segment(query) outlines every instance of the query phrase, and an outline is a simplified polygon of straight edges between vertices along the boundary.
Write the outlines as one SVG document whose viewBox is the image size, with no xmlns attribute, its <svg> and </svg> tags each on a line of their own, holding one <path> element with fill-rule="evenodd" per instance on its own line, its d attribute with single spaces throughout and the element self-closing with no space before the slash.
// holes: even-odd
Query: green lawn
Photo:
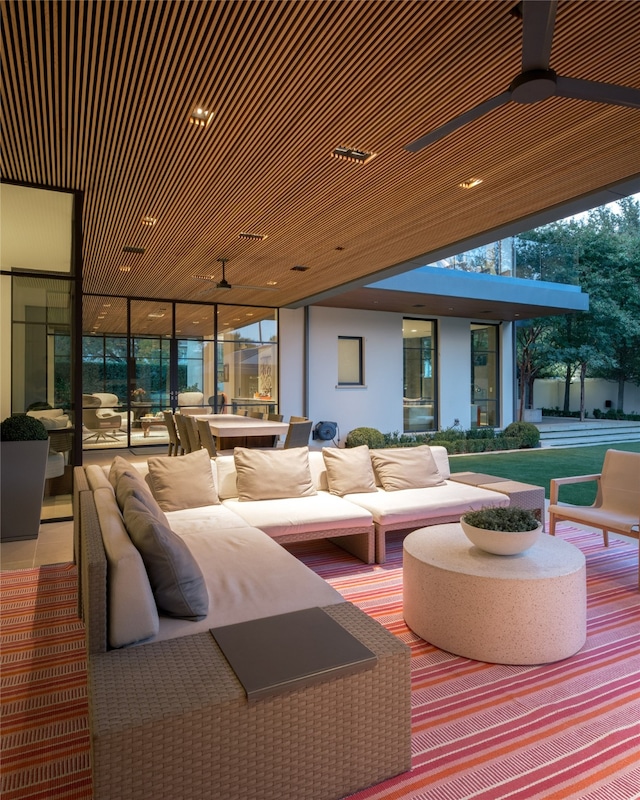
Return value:
<svg viewBox="0 0 640 800">
<path fill-rule="evenodd" d="M 451 472 L 473 471 L 486 473 L 528 483 L 544 486 L 547 499 L 549 498 L 550 478 L 599 473 L 601 471 L 605 452 L 608 448 L 640 453 L 640 442 L 600 445 L 571 448 L 548 448 L 508 452 L 450 456 Z M 561 487 L 560 497 L 562 501 L 580 505 L 589 505 L 595 500 L 596 486 L 594 482 Z"/>
</svg>

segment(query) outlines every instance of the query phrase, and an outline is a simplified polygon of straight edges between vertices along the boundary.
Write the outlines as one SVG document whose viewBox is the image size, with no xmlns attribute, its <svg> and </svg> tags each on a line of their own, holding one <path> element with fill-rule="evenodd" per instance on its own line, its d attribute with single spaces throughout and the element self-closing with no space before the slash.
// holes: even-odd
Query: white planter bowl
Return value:
<svg viewBox="0 0 640 800">
<path fill-rule="evenodd" d="M 463 516 L 460 521 L 461 526 L 468 539 L 479 548 L 487 552 L 498 555 L 515 555 L 523 552 L 535 544 L 542 530 L 542 524 L 532 531 L 518 532 L 495 531 L 475 527 L 466 523 Z"/>
</svg>

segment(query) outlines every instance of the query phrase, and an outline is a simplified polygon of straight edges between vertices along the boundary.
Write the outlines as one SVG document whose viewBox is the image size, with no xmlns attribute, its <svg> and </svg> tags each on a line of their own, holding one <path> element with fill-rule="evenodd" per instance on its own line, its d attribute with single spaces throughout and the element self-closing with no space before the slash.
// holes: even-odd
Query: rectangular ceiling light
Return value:
<svg viewBox="0 0 640 800">
<path fill-rule="evenodd" d="M 205 127 L 209 125 L 213 117 L 213 112 L 199 107 L 197 107 L 190 112 L 189 122 L 199 127 Z"/>
<path fill-rule="evenodd" d="M 369 153 L 358 149 L 341 146 L 336 148 L 332 151 L 331 155 L 336 158 L 357 163 L 365 163 L 372 159 L 375 155 L 374 153 Z"/>
<path fill-rule="evenodd" d="M 124 246 L 123 248 L 123 252 L 137 254 L 144 254 L 146 248 L 140 247 L 128 246 Z"/>
<path fill-rule="evenodd" d="M 263 240 L 267 238 L 267 234 L 262 234 L 246 232 L 242 232 L 238 235 L 240 239 L 255 240 Z"/>
</svg>

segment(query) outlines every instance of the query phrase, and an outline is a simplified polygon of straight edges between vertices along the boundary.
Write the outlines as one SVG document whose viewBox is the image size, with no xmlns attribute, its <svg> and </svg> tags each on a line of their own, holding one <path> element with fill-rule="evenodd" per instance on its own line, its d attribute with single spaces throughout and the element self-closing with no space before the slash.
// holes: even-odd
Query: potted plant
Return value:
<svg viewBox="0 0 640 800">
<path fill-rule="evenodd" d="M 25 415 L 16 415 L 5 419 L 0 426 L 0 538 L 4 541 L 9 541 L 38 538 L 42 501 L 44 492 L 45 478 L 49 448 L 49 440 L 47 430 L 38 419 Z"/>
<path fill-rule="evenodd" d="M 485 508 L 475 511 L 468 512 L 461 517 L 460 523 L 464 532 L 471 542 L 484 551 L 498 555 L 514 555 L 523 552 L 534 544 L 541 532 L 543 526 L 536 518 L 532 512 L 518 507 L 505 507 Z"/>
</svg>

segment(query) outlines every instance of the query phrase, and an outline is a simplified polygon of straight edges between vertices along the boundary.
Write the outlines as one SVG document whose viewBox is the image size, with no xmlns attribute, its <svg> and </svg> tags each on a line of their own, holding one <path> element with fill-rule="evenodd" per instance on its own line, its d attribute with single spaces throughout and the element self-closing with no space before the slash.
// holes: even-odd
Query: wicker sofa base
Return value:
<svg viewBox="0 0 640 800">
<path fill-rule="evenodd" d="M 337 799 L 410 768 L 410 673 L 408 648 L 371 618 L 347 602 L 324 609 L 379 657 L 375 668 L 249 704 L 240 684 L 209 632 L 91 656 L 89 666 L 94 800 L 209 798 L 217 800 L 326 800 Z"/>
</svg>

